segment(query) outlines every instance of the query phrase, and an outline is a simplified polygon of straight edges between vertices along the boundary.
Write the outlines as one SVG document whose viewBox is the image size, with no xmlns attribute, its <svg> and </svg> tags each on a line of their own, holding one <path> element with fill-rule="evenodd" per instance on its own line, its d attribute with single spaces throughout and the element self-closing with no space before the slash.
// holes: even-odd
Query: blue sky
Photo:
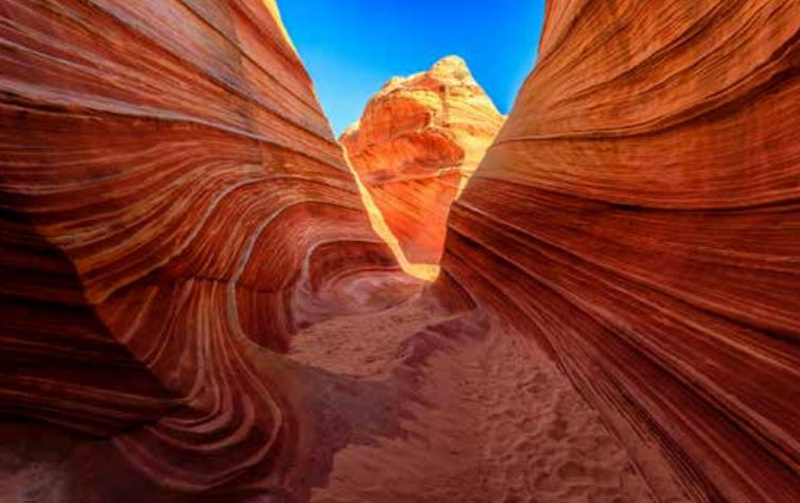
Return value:
<svg viewBox="0 0 800 503">
<path fill-rule="evenodd" d="M 337 135 L 360 116 L 369 98 L 393 75 L 404 76 L 425 70 L 442 57 L 453 54 L 463 57 L 477 80 L 489 94 L 502 113 L 508 113 L 519 88 L 535 62 L 544 9 L 544 0 L 278 0 L 283 20 L 314 81 L 317 93 Z"/>
</svg>

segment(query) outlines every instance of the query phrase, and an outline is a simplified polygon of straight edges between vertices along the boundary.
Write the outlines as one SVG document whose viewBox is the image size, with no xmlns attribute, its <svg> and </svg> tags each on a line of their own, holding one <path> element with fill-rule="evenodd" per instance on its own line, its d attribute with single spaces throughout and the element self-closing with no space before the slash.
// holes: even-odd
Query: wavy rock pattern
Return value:
<svg viewBox="0 0 800 503">
<path fill-rule="evenodd" d="M 284 393 L 287 383 L 270 381 L 281 352 L 295 328 L 329 312 L 349 308 L 357 299 L 333 294 L 360 273 L 393 272 L 398 268 L 385 245 L 371 232 L 352 176 L 318 104 L 309 79 L 281 26 L 273 1 L 128 0 L 0 1 L 0 314 L 0 412 L 6 417 L 35 418 L 114 443 L 98 460 L 122 454 L 128 463 L 166 489 L 189 493 L 288 486 L 288 466 L 303 466 L 295 445 L 300 425 Z M 131 488 L 131 501 L 155 501 L 137 494 L 139 486 Z M 90 491 L 76 500 L 90 501 Z"/>
<path fill-rule="evenodd" d="M 400 275 L 387 247 L 371 232 L 358 190 L 271 0 L 0 0 L 0 428 L 0 500 L 52 503 L 172 503 L 541 501 L 557 503 L 800 502 L 800 348 L 800 210 L 800 114 L 800 2 L 793 0 L 550 0 L 538 64 L 494 146 L 451 212 L 441 278 L 422 296 L 419 283 Z"/>
<path fill-rule="evenodd" d="M 387 224 L 398 240 L 410 262 L 436 264 L 440 260 L 444 244 L 447 217 L 450 207 L 480 162 L 503 122 L 503 117 L 480 86 L 476 83 L 464 61 L 455 55 L 439 60 L 430 70 L 404 78 L 394 77 L 370 100 L 360 121 L 348 128 L 340 139 L 354 168 L 382 213 Z"/>
<path fill-rule="evenodd" d="M 484 308 L 503 314 L 545 349 L 622 438 L 661 501 L 752 502 L 800 502 L 800 302 L 800 151 L 797 140 L 800 129 L 800 2 L 789 0 L 675 0 L 550 0 L 538 61 L 499 137 L 451 213 L 442 273 L 448 281 L 472 293 Z M 653 469 L 663 459 L 674 470 L 671 477 Z"/>
</svg>

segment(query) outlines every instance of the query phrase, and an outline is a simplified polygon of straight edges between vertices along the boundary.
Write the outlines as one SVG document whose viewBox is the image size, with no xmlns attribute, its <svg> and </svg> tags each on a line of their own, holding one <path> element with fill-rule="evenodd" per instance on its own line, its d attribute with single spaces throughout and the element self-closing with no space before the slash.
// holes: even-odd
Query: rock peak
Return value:
<svg viewBox="0 0 800 503">
<path fill-rule="evenodd" d="M 414 74 L 406 77 L 396 76 L 391 77 L 382 87 L 379 94 L 387 94 L 392 92 L 401 87 L 426 86 L 432 86 L 431 78 L 437 86 L 442 83 L 456 85 L 471 85 L 476 84 L 465 60 L 459 56 L 455 55 L 449 55 L 438 60 L 429 70 Z"/>
<path fill-rule="evenodd" d="M 451 55 L 443 58 L 436 62 L 432 67 L 429 73 L 436 76 L 454 76 L 462 80 L 472 76 L 465 60 L 459 56 Z"/>
<path fill-rule="evenodd" d="M 448 56 L 438 61 L 428 70 L 403 78 L 392 78 L 369 102 L 360 122 L 348 129 L 340 138 L 352 164 L 408 259 L 416 263 L 437 264 L 443 248 L 449 207 L 476 168 L 504 121 L 490 99 L 472 77 L 464 60 L 457 56 Z"/>
<path fill-rule="evenodd" d="M 460 67 L 467 68 L 467 64 L 465 60 L 461 57 L 457 55 L 449 55 L 438 60 L 433 66 L 434 68 L 442 66 L 453 67 Z"/>
</svg>

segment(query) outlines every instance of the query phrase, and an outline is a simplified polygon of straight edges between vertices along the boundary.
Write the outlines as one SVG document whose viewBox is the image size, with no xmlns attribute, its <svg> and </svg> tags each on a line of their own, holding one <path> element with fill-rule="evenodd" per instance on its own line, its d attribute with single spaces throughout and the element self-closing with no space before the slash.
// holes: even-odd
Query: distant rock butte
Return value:
<svg viewBox="0 0 800 503">
<path fill-rule="evenodd" d="M 410 262 L 438 263 L 443 249 L 447 217 L 450 206 L 475 170 L 500 128 L 504 119 L 487 95 L 473 78 L 464 60 L 456 56 L 449 56 L 435 63 L 431 69 L 406 78 L 394 77 L 370 100 L 361 119 L 346 130 L 340 140 L 346 149 L 353 167 L 361 178 Z"/>
</svg>

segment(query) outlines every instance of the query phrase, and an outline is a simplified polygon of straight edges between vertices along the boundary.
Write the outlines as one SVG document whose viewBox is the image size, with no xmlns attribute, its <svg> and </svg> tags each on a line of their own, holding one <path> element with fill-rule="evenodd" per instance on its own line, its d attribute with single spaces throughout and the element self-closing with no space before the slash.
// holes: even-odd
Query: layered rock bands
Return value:
<svg viewBox="0 0 800 503">
<path fill-rule="evenodd" d="M 0 500 L 91 503 L 246 502 L 629 502 L 786 503 L 800 501 L 800 117 L 800 0 L 549 0 L 537 64 L 493 145 L 449 213 L 445 210 L 502 120 L 457 59 L 447 58 L 426 73 L 390 83 L 371 103 L 359 128 L 346 136 L 351 158 L 411 258 L 436 262 L 442 232 L 414 234 L 422 216 L 448 226 L 439 280 L 420 296 L 420 284 L 402 275 L 387 246 L 372 232 L 356 183 L 313 94 L 312 85 L 283 29 L 273 0 L 0 0 L 0 427 Z"/>
<path fill-rule="evenodd" d="M 398 268 L 386 247 L 371 231 L 354 181 L 313 93 L 311 83 L 280 23 L 274 3 L 251 0 L 213 2 L 193 0 L 77 0 L 51 1 L 5 0 L 0 3 L 0 337 L 0 412 L 4 417 L 33 418 L 112 443 L 114 451 L 160 487 L 185 493 L 229 490 L 232 485 L 266 491 L 287 487 L 287 470 L 298 462 L 298 416 L 288 410 L 286 394 L 267 373 L 264 363 L 286 348 L 290 333 L 326 309 L 325 297 L 351 273 L 389 271 Z M 75 470 L 94 480 L 71 482 L 112 488 L 97 501 L 122 501 L 127 475 L 108 475 L 116 455 L 105 451 Z M 136 493 L 144 485 L 131 482 L 130 501 L 153 501 Z M 78 490 L 75 501 L 91 501 L 96 489 Z"/>
<path fill-rule="evenodd" d="M 429 70 L 406 78 L 394 77 L 370 100 L 360 120 L 345 131 L 340 140 L 347 151 L 350 162 L 372 197 L 409 261 L 416 263 L 438 264 L 443 249 L 449 208 L 466 184 L 502 125 L 503 117 L 472 76 L 463 59 L 451 55 L 439 61 Z"/>
<path fill-rule="evenodd" d="M 619 435 L 661 501 L 764 502 L 800 501 L 800 242 L 800 113 L 800 1 L 771 1 L 549 0 L 537 67 L 527 81 L 502 132 L 451 213 L 442 271 L 492 310 L 503 313 L 546 350 Z M 658 457 L 667 460 L 674 473 L 668 478 L 649 470 Z"/>
</svg>

